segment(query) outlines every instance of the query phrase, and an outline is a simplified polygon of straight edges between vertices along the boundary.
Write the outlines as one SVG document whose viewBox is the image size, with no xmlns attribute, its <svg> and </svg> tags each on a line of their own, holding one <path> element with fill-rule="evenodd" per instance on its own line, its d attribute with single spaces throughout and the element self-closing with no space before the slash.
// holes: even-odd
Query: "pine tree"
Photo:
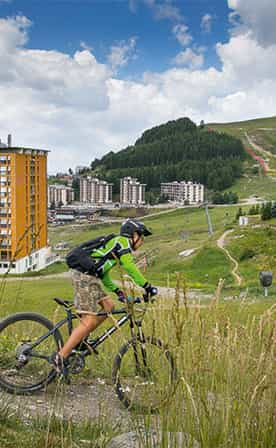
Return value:
<svg viewBox="0 0 276 448">
<path fill-rule="evenodd" d="M 271 202 L 267 202 L 264 206 L 262 210 L 261 219 L 263 220 L 267 220 L 271 219 L 272 215 L 272 204 Z"/>
<path fill-rule="evenodd" d="M 273 202 L 271 209 L 271 217 L 274 218 L 276 217 L 276 202 Z"/>
<path fill-rule="evenodd" d="M 236 220 L 238 221 L 240 216 L 243 216 L 243 212 L 241 207 L 240 207 L 237 212 L 236 216 Z"/>
</svg>

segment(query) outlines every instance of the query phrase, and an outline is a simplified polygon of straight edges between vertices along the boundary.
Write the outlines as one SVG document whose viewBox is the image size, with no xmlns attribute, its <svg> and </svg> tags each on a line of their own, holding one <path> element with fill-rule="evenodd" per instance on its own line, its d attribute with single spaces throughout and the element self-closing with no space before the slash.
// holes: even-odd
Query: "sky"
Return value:
<svg viewBox="0 0 276 448">
<path fill-rule="evenodd" d="M 13 145 L 49 149 L 48 173 L 63 172 L 80 165 L 88 166 L 95 157 L 99 158 L 111 150 L 115 152 L 133 144 L 143 131 L 153 126 L 182 117 L 188 117 L 195 122 L 229 122 L 275 115 L 276 93 L 276 0 L 0 0 L 0 138 L 5 141 L 10 132 L 13 136 Z"/>
</svg>

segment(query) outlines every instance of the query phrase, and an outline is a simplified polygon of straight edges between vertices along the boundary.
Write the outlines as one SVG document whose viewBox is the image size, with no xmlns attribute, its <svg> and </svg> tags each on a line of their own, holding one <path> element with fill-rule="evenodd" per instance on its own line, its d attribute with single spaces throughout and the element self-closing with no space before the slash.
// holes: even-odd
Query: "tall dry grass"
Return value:
<svg viewBox="0 0 276 448">
<path fill-rule="evenodd" d="M 252 312 L 250 300 L 221 302 L 220 297 L 223 282 L 220 282 L 213 299 L 209 305 L 198 302 L 188 305 L 186 287 L 178 280 L 173 306 L 167 313 L 162 312 L 156 307 L 151 315 L 155 320 L 156 331 L 161 334 L 163 339 L 167 340 L 177 360 L 179 379 L 176 392 L 170 404 L 161 411 L 158 426 L 165 434 L 169 431 L 186 433 L 199 442 L 201 447 L 265 447 L 270 448 L 276 445 L 276 303 L 259 315 Z"/>
</svg>

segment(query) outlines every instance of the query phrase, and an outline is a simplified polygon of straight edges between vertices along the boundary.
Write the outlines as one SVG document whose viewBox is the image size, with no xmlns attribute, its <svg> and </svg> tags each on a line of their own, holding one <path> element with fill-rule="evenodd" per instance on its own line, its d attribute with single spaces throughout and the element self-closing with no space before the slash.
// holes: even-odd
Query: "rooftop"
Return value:
<svg viewBox="0 0 276 448">
<path fill-rule="evenodd" d="M 0 153 L 15 152 L 23 153 L 32 152 L 40 152 L 47 153 L 51 151 L 37 148 L 15 147 L 10 147 L 6 146 L 4 147 L 0 147 Z"/>
</svg>

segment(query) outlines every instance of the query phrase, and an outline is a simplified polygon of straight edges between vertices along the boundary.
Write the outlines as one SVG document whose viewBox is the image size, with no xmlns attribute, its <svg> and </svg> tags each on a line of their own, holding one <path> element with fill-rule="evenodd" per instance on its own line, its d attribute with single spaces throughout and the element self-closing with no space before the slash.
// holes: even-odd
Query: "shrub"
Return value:
<svg viewBox="0 0 276 448">
<path fill-rule="evenodd" d="M 255 251 L 251 248 L 244 248 L 241 254 L 240 255 L 239 260 L 242 261 L 252 258 L 255 256 Z"/>
</svg>

